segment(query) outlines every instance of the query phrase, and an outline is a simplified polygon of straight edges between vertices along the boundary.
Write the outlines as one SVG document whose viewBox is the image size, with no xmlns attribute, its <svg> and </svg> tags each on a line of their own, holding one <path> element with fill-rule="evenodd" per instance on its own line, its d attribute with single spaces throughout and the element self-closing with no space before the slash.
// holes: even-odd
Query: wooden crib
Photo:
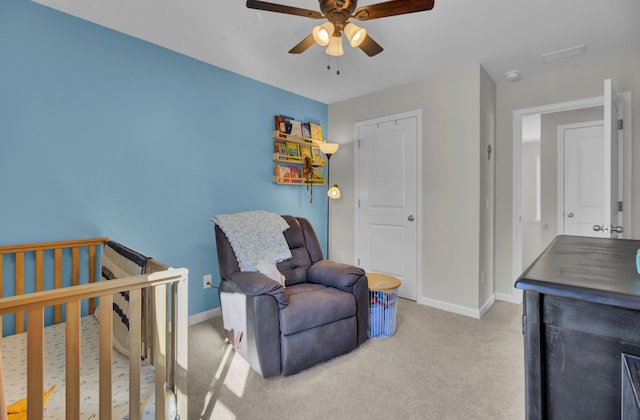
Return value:
<svg viewBox="0 0 640 420">
<path fill-rule="evenodd" d="M 53 324 L 65 321 L 66 379 L 65 400 L 66 419 L 80 419 L 81 402 L 80 367 L 80 329 L 82 301 L 89 300 L 84 306 L 89 315 L 96 311 L 99 316 L 99 418 L 112 419 L 112 311 L 113 294 L 125 291 L 129 292 L 129 419 L 141 418 L 140 404 L 140 374 L 141 358 L 147 358 L 155 369 L 155 418 L 160 419 L 170 418 L 167 412 L 167 400 L 175 397 L 177 418 L 187 419 L 188 321 L 188 270 L 184 268 L 174 269 L 150 258 L 144 267 L 144 274 L 100 282 L 100 255 L 109 238 L 89 239 L 10 246 L 0 246 L 0 290 L 15 288 L 14 296 L 0 298 L 0 337 L 2 332 L 2 316 L 15 313 L 15 333 L 22 333 L 26 321 L 27 361 L 27 408 L 30 419 L 43 419 L 45 308 L 53 307 Z M 15 266 L 13 279 L 3 278 L 3 261 Z M 34 274 L 25 277 L 25 272 Z M 96 297 L 99 303 L 96 310 Z"/>
</svg>

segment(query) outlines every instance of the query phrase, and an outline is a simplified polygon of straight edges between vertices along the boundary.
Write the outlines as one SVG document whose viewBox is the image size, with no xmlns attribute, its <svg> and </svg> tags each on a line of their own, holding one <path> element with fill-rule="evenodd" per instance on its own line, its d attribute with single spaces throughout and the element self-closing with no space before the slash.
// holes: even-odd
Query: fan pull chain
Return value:
<svg viewBox="0 0 640 420">
<path fill-rule="evenodd" d="M 339 57 L 336 58 L 337 62 L 337 68 L 336 75 L 340 75 L 340 61 Z M 331 70 L 331 67 L 330 62 L 331 56 L 327 55 L 328 59 L 327 70 Z"/>
</svg>

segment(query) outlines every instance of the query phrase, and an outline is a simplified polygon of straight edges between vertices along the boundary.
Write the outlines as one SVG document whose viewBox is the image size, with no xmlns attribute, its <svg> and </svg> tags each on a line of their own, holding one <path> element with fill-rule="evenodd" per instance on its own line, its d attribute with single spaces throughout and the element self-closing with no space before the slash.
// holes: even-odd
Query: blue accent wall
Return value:
<svg viewBox="0 0 640 420">
<path fill-rule="evenodd" d="M 219 278 L 213 227 L 209 220 L 213 215 L 258 209 L 307 217 L 315 228 L 322 246 L 326 249 L 326 187 L 316 187 L 312 205 L 305 187 L 271 184 L 274 114 L 284 114 L 327 126 L 327 105 L 259 82 L 28 1 L 1 0 L 0 9 L 0 245 L 106 236 L 142 251 L 165 263 L 190 269 L 189 314 L 193 314 L 220 306 L 216 288 L 203 290 L 202 276 L 211 273 L 217 286 Z"/>
</svg>

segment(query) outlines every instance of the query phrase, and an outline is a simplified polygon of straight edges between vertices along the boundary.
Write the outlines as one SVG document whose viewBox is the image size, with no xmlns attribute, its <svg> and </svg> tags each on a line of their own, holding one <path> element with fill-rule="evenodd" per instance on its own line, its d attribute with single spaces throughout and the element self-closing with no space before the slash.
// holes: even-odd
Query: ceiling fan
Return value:
<svg viewBox="0 0 640 420">
<path fill-rule="evenodd" d="M 382 47 L 368 35 L 366 29 L 351 23 L 350 19 L 362 21 L 429 10 L 434 7 L 434 0 L 393 0 L 361 7 L 357 7 L 357 0 L 319 0 L 320 11 L 312 10 L 255 0 L 247 0 L 246 4 L 248 8 L 300 16 L 316 19 L 328 19 L 325 23 L 315 26 L 312 33 L 292 48 L 288 53 L 297 54 L 302 53 L 315 43 L 323 46 L 327 46 L 326 53 L 335 56 L 343 55 L 342 42 L 342 33 L 344 33 L 350 44 L 354 48 L 358 47 L 370 57 L 374 56 L 383 51 Z"/>
</svg>

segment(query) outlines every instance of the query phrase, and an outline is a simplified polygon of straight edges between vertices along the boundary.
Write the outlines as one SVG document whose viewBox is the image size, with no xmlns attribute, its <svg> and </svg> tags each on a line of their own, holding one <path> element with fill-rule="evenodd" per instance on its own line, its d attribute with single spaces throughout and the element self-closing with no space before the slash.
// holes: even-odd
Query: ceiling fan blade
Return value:
<svg viewBox="0 0 640 420">
<path fill-rule="evenodd" d="M 430 10 L 434 7 L 435 0 L 393 0 L 390 1 L 359 7 L 354 13 L 352 17 L 360 21 L 376 19 L 385 17 L 412 13 Z"/>
<path fill-rule="evenodd" d="M 311 46 L 315 43 L 314 39 L 312 34 L 310 34 L 299 43 L 292 48 L 289 52 L 289 53 L 294 54 L 299 54 L 305 51 Z"/>
<path fill-rule="evenodd" d="M 383 48 L 375 41 L 368 35 L 367 35 L 364 40 L 358 47 L 370 57 L 372 57 L 378 54 L 383 51 Z"/>
<path fill-rule="evenodd" d="M 283 5 L 261 1 L 253 0 L 247 0 L 246 5 L 247 8 L 281 13 L 300 16 L 316 19 L 320 19 L 325 17 L 320 12 L 312 10 Z"/>
</svg>

